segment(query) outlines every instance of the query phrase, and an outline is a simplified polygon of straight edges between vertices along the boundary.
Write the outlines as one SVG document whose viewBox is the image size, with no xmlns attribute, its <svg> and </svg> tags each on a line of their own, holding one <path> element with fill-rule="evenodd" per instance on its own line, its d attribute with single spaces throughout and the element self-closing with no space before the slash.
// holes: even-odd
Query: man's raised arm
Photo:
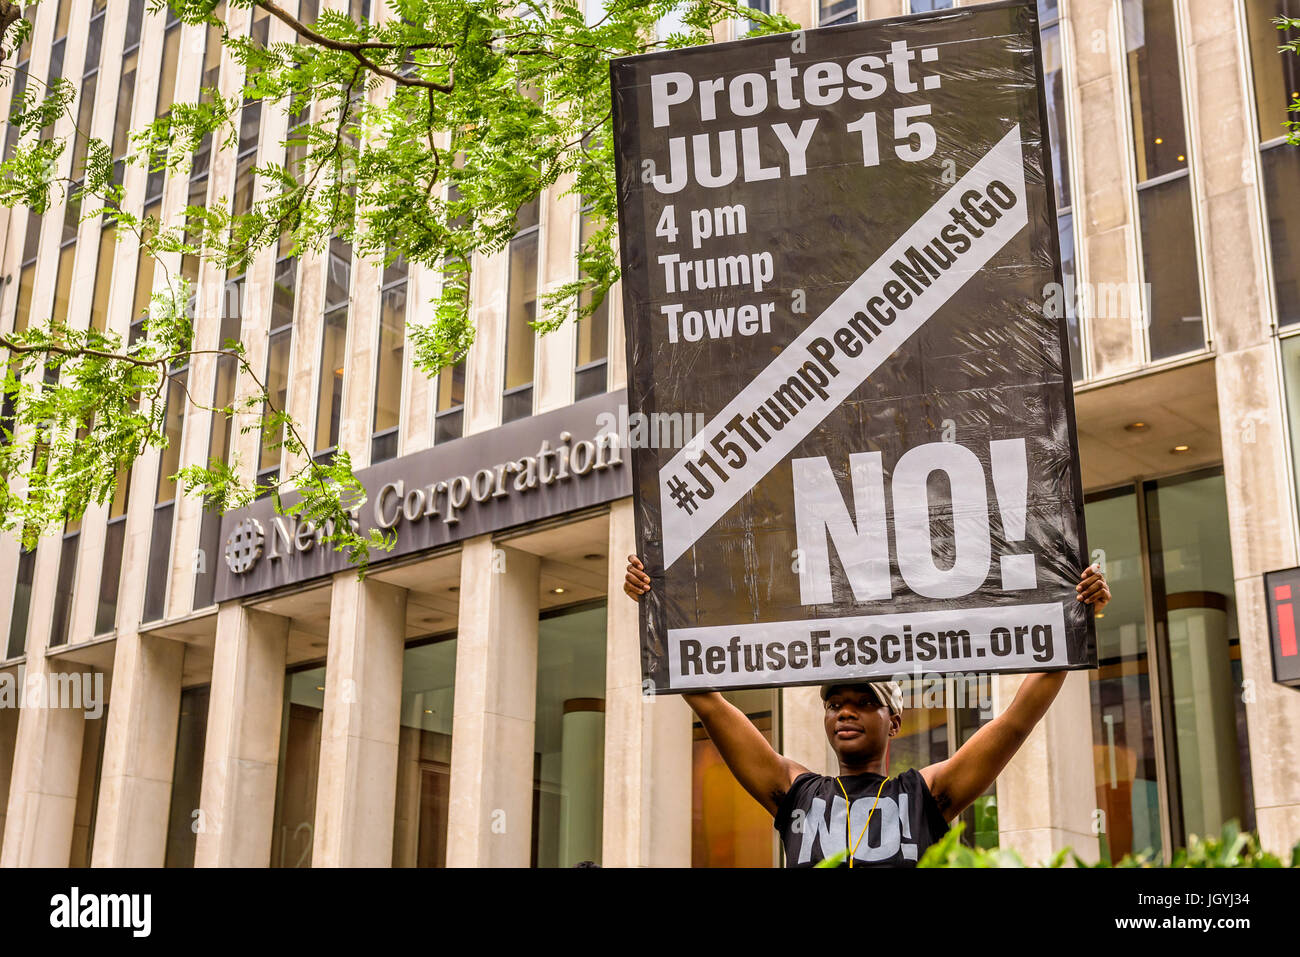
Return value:
<svg viewBox="0 0 1300 957">
<path fill-rule="evenodd" d="M 1066 672 L 1030 674 L 1026 677 L 1007 709 L 978 730 L 951 758 L 924 768 L 921 773 L 948 821 L 953 820 L 990 786 L 1048 710 L 1065 680 Z M 1110 591 L 1104 577 L 1096 566 L 1090 566 L 1081 575 L 1076 591 L 1078 600 L 1093 606 L 1094 611 L 1102 610 L 1110 599 Z"/>
<path fill-rule="evenodd" d="M 724 761 L 741 786 L 774 816 L 791 782 L 806 769 L 780 755 L 742 711 L 717 692 L 700 692 L 681 695 L 698 717 Z M 629 555 L 624 590 L 635 601 L 650 589 L 650 581 L 638 557 Z"/>
</svg>

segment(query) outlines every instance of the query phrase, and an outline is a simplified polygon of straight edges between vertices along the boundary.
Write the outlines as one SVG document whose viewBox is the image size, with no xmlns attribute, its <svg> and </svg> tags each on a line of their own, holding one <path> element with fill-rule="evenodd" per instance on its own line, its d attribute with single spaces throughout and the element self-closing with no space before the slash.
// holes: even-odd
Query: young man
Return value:
<svg viewBox="0 0 1300 957">
<path fill-rule="evenodd" d="M 778 754 L 746 716 L 717 692 L 683 694 L 738 782 L 773 816 L 784 846 L 788 867 L 809 867 L 845 849 L 849 866 L 913 866 L 956 817 L 993 783 L 1055 699 L 1066 672 L 1028 674 L 1007 709 L 982 727 L 947 760 L 888 777 L 888 742 L 900 730 L 903 705 L 901 683 L 882 681 L 822 685 L 825 732 L 839 763 L 838 776 L 819 775 Z M 1100 612 L 1111 598 L 1107 582 L 1096 565 L 1082 571 L 1075 597 Z M 634 554 L 626 569 L 625 592 L 635 601 L 650 589 L 650 578 Z"/>
</svg>

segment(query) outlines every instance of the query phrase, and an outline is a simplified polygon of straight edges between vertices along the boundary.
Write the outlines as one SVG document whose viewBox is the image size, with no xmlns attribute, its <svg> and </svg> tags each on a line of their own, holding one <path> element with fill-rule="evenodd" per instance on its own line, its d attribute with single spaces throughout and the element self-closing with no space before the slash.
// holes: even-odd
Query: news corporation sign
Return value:
<svg viewBox="0 0 1300 957">
<path fill-rule="evenodd" d="M 618 391 L 586 399 L 564 408 L 455 440 L 356 472 L 367 492 L 366 501 L 352 512 L 353 527 L 363 535 L 376 528 L 397 537 L 393 551 L 372 553 L 372 565 L 464 540 L 604 504 L 630 494 L 630 477 L 626 464 L 626 392 Z M 277 514 L 269 498 L 223 516 L 221 535 L 224 559 L 216 564 L 215 600 L 237 599 L 326 576 L 350 567 L 344 555 L 321 543 L 321 530 L 295 516 Z"/>
</svg>

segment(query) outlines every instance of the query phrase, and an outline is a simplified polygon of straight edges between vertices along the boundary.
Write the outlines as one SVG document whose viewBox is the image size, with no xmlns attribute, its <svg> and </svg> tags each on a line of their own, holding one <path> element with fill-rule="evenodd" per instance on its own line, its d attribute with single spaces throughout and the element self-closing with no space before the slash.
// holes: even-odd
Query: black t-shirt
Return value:
<svg viewBox="0 0 1300 957">
<path fill-rule="evenodd" d="M 914 867 L 929 846 L 940 839 L 949 826 L 918 769 L 911 769 L 887 781 L 881 790 L 882 775 L 869 773 L 839 777 L 851 801 L 851 815 L 846 815 L 846 804 L 836 777 L 806 772 L 795 779 L 779 807 L 774 821 L 785 849 L 787 867 L 811 867 L 857 841 L 871 814 L 868 830 L 857 845 L 853 867 Z M 851 842 L 847 838 L 850 816 L 853 832 Z M 880 794 L 874 813 L 870 813 L 879 790 Z"/>
</svg>

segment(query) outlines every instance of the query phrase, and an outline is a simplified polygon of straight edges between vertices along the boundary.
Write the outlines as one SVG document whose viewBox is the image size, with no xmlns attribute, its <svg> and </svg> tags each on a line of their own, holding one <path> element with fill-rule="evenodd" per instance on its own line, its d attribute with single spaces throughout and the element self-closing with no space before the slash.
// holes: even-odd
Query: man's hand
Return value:
<svg viewBox="0 0 1300 957">
<path fill-rule="evenodd" d="M 1108 584 L 1098 564 L 1094 564 L 1085 569 L 1080 576 L 1080 582 L 1076 587 L 1077 599 L 1093 606 L 1094 612 L 1101 612 L 1110 601 L 1111 595 Z"/>
<path fill-rule="evenodd" d="M 651 579 L 645 572 L 641 560 L 635 555 L 629 555 L 625 578 L 624 589 L 625 593 L 635 601 L 642 595 L 650 590 Z"/>
</svg>

